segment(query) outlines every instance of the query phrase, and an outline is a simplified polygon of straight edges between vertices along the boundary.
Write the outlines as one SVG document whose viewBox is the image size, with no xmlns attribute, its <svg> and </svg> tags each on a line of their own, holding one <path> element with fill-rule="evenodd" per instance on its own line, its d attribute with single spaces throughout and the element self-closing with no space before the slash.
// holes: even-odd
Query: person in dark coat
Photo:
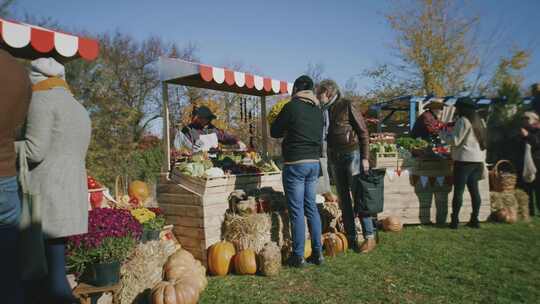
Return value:
<svg viewBox="0 0 540 304">
<path fill-rule="evenodd" d="M 439 135 L 440 130 L 442 123 L 439 119 L 440 112 L 441 112 L 444 106 L 443 102 L 438 100 L 434 100 L 424 106 L 427 110 L 419 116 L 414 125 L 411 135 L 414 138 L 420 138 L 425 140 L 431 143 L 431 140 Z"/>
</svg>

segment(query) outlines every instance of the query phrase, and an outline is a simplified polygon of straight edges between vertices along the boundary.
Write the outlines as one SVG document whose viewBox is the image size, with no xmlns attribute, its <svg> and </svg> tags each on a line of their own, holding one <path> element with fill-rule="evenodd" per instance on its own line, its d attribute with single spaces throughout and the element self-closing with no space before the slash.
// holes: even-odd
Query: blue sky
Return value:
<svg viewBox="0 0 540 304">
<path fill-rule="evenodd" d="M 389 46 L 394 38 L 383 16 L 391 7 L 392 0 L 339 0 L 329 1 L 309 0 L 193 1 L 167 0 L 153 1 L 119 0 L 67 1 L 18 0 L 14 8 L 15 18 L 28 14 L 53 18 L 65 26 L 95 33 L 119 30 L 140 39 L 153 35 L 158 35 L 181 46 L 191 42 L 198 44 L 201 61 L 208 64 L 221 66 L 231 62 L 240 62 L 266 76 L 291 81 L 306 70 L 308 63 L 322 63 L 325 68 L 325 74 L 343 84 L 351 77 L 378 64 L 393 60 L 392 51 Z M 481 17 L 480 38 L 486 43 L 497 41 L 495 45 L 490 46 L 494 58 L 505 54 L 514 46 L 533 48 L 532 60 L 524 75 L 527 84 L 540 80 L 540 0 L 469 0 L 471 14 L 477 14 Z M 365 79 L 357 78 L 361 89 L 365 89 L 368 84 Z"/>
</svg>

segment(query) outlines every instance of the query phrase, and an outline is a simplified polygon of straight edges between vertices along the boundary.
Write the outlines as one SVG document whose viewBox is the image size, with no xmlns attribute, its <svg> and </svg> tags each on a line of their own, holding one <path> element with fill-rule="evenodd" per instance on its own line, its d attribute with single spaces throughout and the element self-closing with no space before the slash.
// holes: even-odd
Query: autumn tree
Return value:
<svg viewBox="0 0 540 304">
<path fill-rule="evenodd" d="M 432 93 L 439 96 L 459 92 L 465 87 L 467 77 L 478 65 L 478 59 L 473 50 L 474 44 L 473 30 L 477 23 L 479 18 L 466 16 L 462 5 L 454 0 L 413 0 L 411 1 L 401 1 L 396 7 L 394 11 L 386 15 L 387 20 L 396 34 L 395 47 L 401 62 L 398 67 L 399 71 L 404 73 L 416 82 L 417 87 L 422 90 L 424 94 Z"/>
</svg>

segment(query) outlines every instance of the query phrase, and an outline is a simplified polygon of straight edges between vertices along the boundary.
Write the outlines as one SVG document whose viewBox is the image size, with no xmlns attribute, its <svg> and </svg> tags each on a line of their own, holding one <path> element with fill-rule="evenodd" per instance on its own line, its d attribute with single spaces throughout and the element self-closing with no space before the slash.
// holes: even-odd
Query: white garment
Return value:
<svg viewBox="0 0 540 304">
<path fill-rule="evenodd" d="M 31 68 L 30 79 L 33 84 L 35 84 L 41 81 L 45 80 L 50 77 L 55 77 L 65 79 L 65 69 L 63 65 L 52 58 L 39 58 L 31 62 Z"/>
<path fill-rule="evenodd" d="M 531 145 L 527 143 L 525 146 L 524 165 L 523 174 L 523 178 L 525 182 L 530 183 L 534 182 L 536 177 L 537 169 L 535 165 L 534 161 L 532 157 Z"/>
<path fill-rule="evenodd" d="M 452 133 L 441 132 L 441 138 L 452 147 L 452 157 L 454 161 L 473 162 L 485 162 L 486 158 L 486 150 L 481 150 L 479 142 L 477 139 L 471 124 L 467 118 L 460 117 L 456 123 Z"/>
</svg>

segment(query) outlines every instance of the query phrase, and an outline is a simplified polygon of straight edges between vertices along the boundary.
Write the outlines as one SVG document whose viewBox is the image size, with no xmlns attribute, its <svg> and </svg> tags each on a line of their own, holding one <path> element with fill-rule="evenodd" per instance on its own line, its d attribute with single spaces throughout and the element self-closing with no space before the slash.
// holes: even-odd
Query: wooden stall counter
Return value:
<svg viewBox="0 0 540 304">
<path fill-rule="evenodd" d="M 231 192 L 241 189 L 247 191 L 266 187 L 270 187 L 277 191 L 283 191 L 281 172 L 259 174 L 255 175 L 233 175 L 206 179 L 187 176 L 174 169 L 170 174 L 163 174 L 157 187 L 157 196 L 159 207 L 163 209 L 167 222 L 174 225 L 173 232 L 183 248 L 190 252 L 206 266 L 206 252 L 208 247 L 221 240 L 222 226 L 226 211 L 229 207 L 228 198 Z"/>
<path fill-rule="evenodd" d="M 404 224 L 425 224 L 434 223 L 441 224 L 449 222 L 452 208 L 453 186 L 453 161 L 444 159 L 428 160 L 417 159 L 412 162 L 404 162 L 410 166 L 399 170 L 388 168 L 385 179 L 384 200 L 384 211 L 378 216 L 382 218 L 392 215 L 399 216 Z M 479 219 L 484 222 L 490 215 L 490 205 L 489 182 L 487 177 L 480 181 L 480 191 L 482 200 Z M 460 221 L 468 221 L 472 211 L 471 196 L 466 189 L 464 196 L 464 201 L 460 213 Z"/>
</svg>

